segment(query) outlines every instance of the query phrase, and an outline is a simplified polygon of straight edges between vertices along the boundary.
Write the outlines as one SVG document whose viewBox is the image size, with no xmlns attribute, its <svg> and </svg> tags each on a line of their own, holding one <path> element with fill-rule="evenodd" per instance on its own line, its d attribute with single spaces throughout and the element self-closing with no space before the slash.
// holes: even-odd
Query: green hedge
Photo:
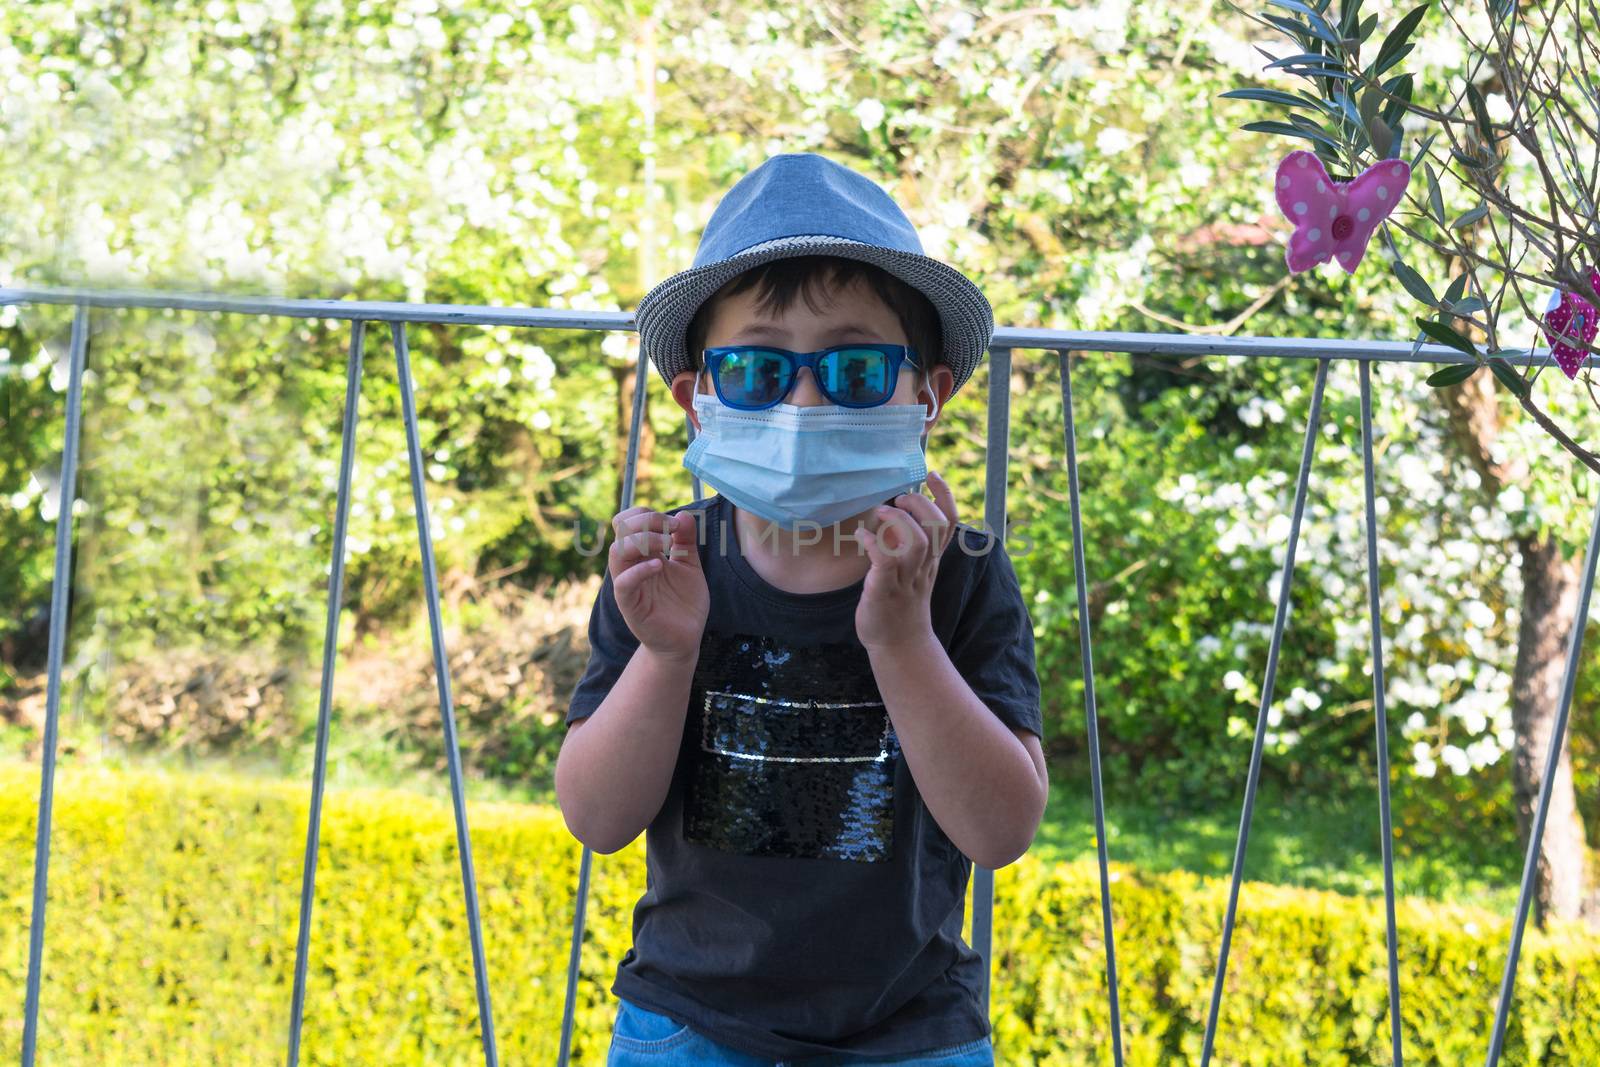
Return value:
<svg viewBox="0 0 1600 1067">
<path fill-rule="evenodd" d="M 272 781 L 132 773 L 69 765 L 57 775 L 39 1054 L 40 1064 L 282 1063 L 287 1041 L 309 787 Z M 395 790 L 326 794 L 300 1062 L 324 1065 L 481 1063 L 474 981 L 448 787 L 431 796 Z M 1388 1063 L 1386 971 L 1381 902 L 1251 883 L 1243 887 L 1213 1064 L 1336 1065 Z M 1026 857 L 996 876 L 996 973 L 991 1005 L 999 1063 L 1077 1065 L 1111 1063 L 1095 865 L 1047 865 Z M 556 810 L 474 802 L 468 807 L 498 1049 L 507 1064 L 556 1061 L 579 851 Z M 1117 869 L 1113 893 L 1128 1067 L 1198 1063 L 1227 893 L 1227 882 Z M 1399 907 L 1407 1063 L 1479 1065 L 1486 1050 L 1509 925 L 1504 917 L 1408 900 Z M 1566 928 L 1527 934 L 1503 1064 L 1600 1064 L 1600 938 Z M 0 930 L 0 1062 L 20 1059 L 38 782 L 37 767 L 0 768 L 0 895 L 5 911 Z M 619 854 L 595 857 L 571 1062 L 602 1064 L 614 1013 L 610 977 L 627 946 L 633 905 L 644 884 L 644 837 Z"/>
</svg>

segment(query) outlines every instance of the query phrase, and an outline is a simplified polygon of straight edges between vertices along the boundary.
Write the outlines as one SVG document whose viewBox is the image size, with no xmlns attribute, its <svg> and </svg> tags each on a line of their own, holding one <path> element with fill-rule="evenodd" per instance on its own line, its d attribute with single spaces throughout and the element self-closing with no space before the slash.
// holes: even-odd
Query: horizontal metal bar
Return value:
<svg viewBox="0 0 1600 1067">
<path fill-rule="evenodd" d="M 29 303 L 158 308 L 325 319 L 604 330 L 636 330 L 632 312 L 340 300 L 308 300 L 151 290 L 106 290 L 63 288 L 0 288 L 0 306 Z M 1472 362 L 1465 354 L 1444 345 L 1393 341 L 1335 338 L 1224 337 L 1170 333 L 1053 330 L 1040 328 L 998 327 L 989 342 L 992 348 L 1111 352 L 1192 357 L 1211 355 L 1299 359 L 1348 359 L 1379 362 L 1447 364 Z M 1503 357 L 1514 366 L 1543 365 L 1550 356 L 1549 349 L 1537 348 L 1531 354 Z M 1589 365 L 1600 369 L 1600 358 L 1591 357 Z"/>
<path fill-rule="evenodd" d="M 293 318 L 317 318 L 408 323 L 444 323 L 462 325 L 502 325 L 607 330 L 632 327 L 631 316 L 624 313 L 562 309 L 503 308 L 490 306 L 343 300 L 296 299 L 150 290 L 121 290 L 0 288 L 0 306 L 19 303 L 80 304 L 103 307 L 138 307 L 277 316 Z"/>
</svg>

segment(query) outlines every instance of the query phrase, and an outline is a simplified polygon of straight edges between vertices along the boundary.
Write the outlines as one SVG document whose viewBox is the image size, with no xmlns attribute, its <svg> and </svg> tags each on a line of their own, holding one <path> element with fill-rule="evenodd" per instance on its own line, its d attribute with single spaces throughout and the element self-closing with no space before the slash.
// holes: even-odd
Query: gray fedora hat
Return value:
<svg viewBox="0 0 1600 1067">
<path fill-rule="evenodd" d="M 660 281 L 642 299 L 633 314 L 643 349 L 666 382 L 696 364 L 685 348 L 685 331 L 703 302 L 732 278 L 765 261 L 807 255 L 834 255 L 873 263 L 924 293 L 937 311 L 944 333 L 942 359 L 954 375 L 952 394 L 968 379 L 990 344 L 994 328 L 992 308 L 979 287 L 956 269 L 923 254 L 921 242 L 909 219 L 889 195 L 869 178 L 816 153 L 786 153 L 772 156 L 740 179 L 723 197 L 707 223 L 691 268 Z"/>
</svg>

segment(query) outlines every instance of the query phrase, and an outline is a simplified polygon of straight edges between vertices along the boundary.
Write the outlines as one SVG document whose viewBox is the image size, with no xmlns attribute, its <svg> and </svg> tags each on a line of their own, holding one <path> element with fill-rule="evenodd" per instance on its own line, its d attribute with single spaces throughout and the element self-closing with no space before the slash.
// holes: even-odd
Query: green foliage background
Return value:
<svg viewBox="0 0 1600 1067">
<path fill-rule="evenodd" d="M 694 8 L 442 6 L 417 4 L 30 5 L 0 14 L 8 155 L 29 161 L 0 180 L 0 262 L 14 281 L 182 286 L 306 296 L 621 309 L 689 258 L 705 216 L 738 176 L 772 151 L 826 150 L 887 184 L 921 227 L 928 248 L 981 279 L 1002 323 L 1141 330 L 1174 323 L 1278 335 L 1396 336 L 1407 308 L 1376 247 L 1354 276 L 1307 275 L 1270 294 L 1284 273 L 1259 154 L 1277 146 L 1233 129 L 1253 105 L 1216 96 L 1259 72 L 1247 29 L 1221 14 L 1197 23 L 1181 5 L 1026 8 L 984 14 L 856 5 L 844 24 L 734 6 Z M 133 311 L 96 315 L 85 410 L 71 647 L 74 666 L 136 661 L 153 644 L 264 645 L 315 663 L 321 637 L 349 326 L 342 323 Z M 1144 788 L 1216 794 L 1247 752 L 1255 693 L 1219 685 L 1228 668 L 1259 678 L 1281 550 L 1217 550 L 1217 515 L 1175 502 L 1171 486 L 1185 472 L 1203 486 L 1275 484 L 1283 510 L 1309 400 L 1310 362 L 1091 355 L 1074 371 L 1090 582 L 1097 583 L 1098 698 L 1112 750 L 1128 754 Z M 632 333 L 413 326 L 410 336 L 439 572 L 447 579 L 515 569 L 519 583 L 594 571 L 572 535 L 615 511 L 635 343 Z M 1314 687 L 1328 713 L 1276 732 L 1271 773 L 1371 781 L 1363 647 L 1328 648 L 1335 619 L 1361 626 L 1360 603 L 1324 596 L 1326 571 L 1361 589 L 1362 546 L 1321 523 L 1360 482 L 1354 371 L 1339 366 L 1330 384 L 1278 693 Z M 1443 608 L 1435 632 L 1400 640 L 1408 609 L 1476 594 L 1504 624 L 1486 631 L 1501 669 L 1514 649 L 1506 544 L 1473 518 L 1485 506 L 1458 470 L 1440 509 L 1410 510 L 1391 459 L 1408 448 L 1432 464 L 1447 447 L 1419 365 L 1380 365 L 1376 377 L 1386 540 L 1415 550 L 1392 563 L 1428 594 L 1385 604 L 1391 677 L 1468 652 Z M 16 631 L 48 604 L 69 308 L 27 307 L 0 317 L 8 444 L 0 473 L 1 631 Z M 1033 594 L 1052 740 L 1075 738 L 1082 699 L 1055 356 L 1018 351 L 1014 378 L 1011 515 L 1032 541 L 1018 567 Z M 420 572 L 391 345 L 369 329 L 346 585 L 359 633 L 417 616 Z M 968 515 L 981 513 L 983 372 L 952 403 L 931 445 Z M 655 382 L 637 499 L 661 507 L 685 499 L 681 416 Z M 1546 466 L 1570 513 L 1533 499 L 1512 520 L 1577 527 L 1584 509 L 1558 455 Z M 1444 694 L 1410 703 L 1391 695 L 1391 721 L 1422 712 L 1432 750 L 1474 739 L 1438 708 Z M 1484 542 L 1466 585 L 1436 564 L 1446 537 Z M 1595 705 L 1581 685 L 1574 746 L 1591 783 Z M 1234 657 L 1196 657 L 1196 638 L 1241 635 Z M 1240 420 L 1247 404 L 1281 399 L 1276 419 Z M 1229 517 L 1265 529 L 1258 493 Z M 1418 736 L 1395 734 L 1398 759 Z"/>
<path fill-rule="evenodd" d="M 881 1 L 799 12 L 738 4 L 209 2 L 153 5 L 40 1 L 0 11 L 0 265 L 9 284 L 139 285 L 295 296 L 626 311 L 659 279 L 690 264 L 703 221 L 737 178 L 775 151 L 821 151 L 871 176 L 897 196 L 934 254 L 980 280 L 1001 324 L 1092 330 L 1197 330 L 1277 336 L 1410 338 L 1412 307 L 1376 242 L 1353 277 L 1326 270 L 1286 279 L 1267 166 L 1289 146 L 1236 129 L 1261 111 L 1219 93 L 1261 80 L 1257 33 L 1226 12 L 1162 2 L 959 7 Z M 132 310 L 95 315 L 85 399 L 67 675 L 84 740 L 93 738 L 115 684 L 180 648 L 268 651 L 304 681 L 288 745 L 303 767 L 315 713 L 349 333 L 341 322 Z M 1088 354 L 1071 360 L 1097 691 L 1109 787 L 1183 812 L 1235 804 L 1250 746 L 1293 487 L 1310 401 L 1312 361 Z M 1550 528 L 1579 550 L 1589 506 L 1559 449 L 1514 427 L 1506 441 L 1529 455 L 1535 479 L 1521 504 L 1487 498 L 1451 451 L 1424 365 L 1382 364 L 1373 371 L 1393 782 L 1403 845 L 1519 869 L 1505 756 L 1463 773 L 1417 773 L 1444 752 L 1497 734 L 1451 706 L 1476 686 L 1503 705 L 1518 623 L 1512 529 Z M 414 326 L 409 335 L 437 563 L 452 623 L 474 624 L 473 581 L 493 573 L 537 591 L 599 570 L 572 537 L 616 510 L 636 348 L 632 332 Z M 1267 780 L 1294 804 L 1372 792 L 1375 774 L 1360 494 L 1360 416 L 1353 367 L 1331 370 L 1277 683 Z M 70 308 L 0 308 L 0 642 L 35 656 L 0 658 L 0 698 L 42 667 L 39 623 L 49 604 Z M 1052 352 L 1014 353 L 1009 503 L 1013 553 L 1033 613 L 1051 756 L 1081 755 L 1084 707 L 1057 359 Z M 368 328 L 340 654 L 428 641 L 393 348 L 385 330 Z M 943 414 L 929 447 L 969 520 L 982 515 L 985 368 Z M 637 502 L 660 508 L 687 500 L 682 417 L 652 373 Z M 1591 655 L 1578 683 L 1571 740 L 1580 804 L 1596 838 L 1600 725 Z M 534 717 L 505 717 L 521 758 L 497 765 L 505 784 L 548 787 L 560 697 Z M 1466 61 L 1446 24 L 1432 19 L 1421 32 L 1416 100 L 1456 78 Z M 1571 427 L 1584 408 L 1545 375 L 1540 404 Z M 1440 267 L 1407 253 L 1437 291 Z"/>
</svg>

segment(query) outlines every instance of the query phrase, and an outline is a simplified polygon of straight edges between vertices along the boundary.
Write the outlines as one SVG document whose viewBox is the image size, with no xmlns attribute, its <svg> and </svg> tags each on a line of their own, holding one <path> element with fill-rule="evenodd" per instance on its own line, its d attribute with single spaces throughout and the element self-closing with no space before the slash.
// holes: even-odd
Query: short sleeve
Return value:
<svg viewBox="0 0 1600 1067">
<path fill-rule="evenodd" d="M 591 714 L 603 701 L 630 660 L 639 642 L 628 626 L 615 600 L 611 575 L 608 567 L 593 606 L 587 630 L 590 652 L 585 671 L 573 689 L 565 721 L 568 725 Z"/>
<path fill-rule="evenodd" d="M 947 649 L 952 662 L 978 698 L 1009 726 L 1043 736 L 1039 681 L 1037 677 L 1032 624 L 1014 568 L 999 537 L 974 531 L 973 546 L 956 550 L 970 552 L 975 572 Z"/>
</svg>

